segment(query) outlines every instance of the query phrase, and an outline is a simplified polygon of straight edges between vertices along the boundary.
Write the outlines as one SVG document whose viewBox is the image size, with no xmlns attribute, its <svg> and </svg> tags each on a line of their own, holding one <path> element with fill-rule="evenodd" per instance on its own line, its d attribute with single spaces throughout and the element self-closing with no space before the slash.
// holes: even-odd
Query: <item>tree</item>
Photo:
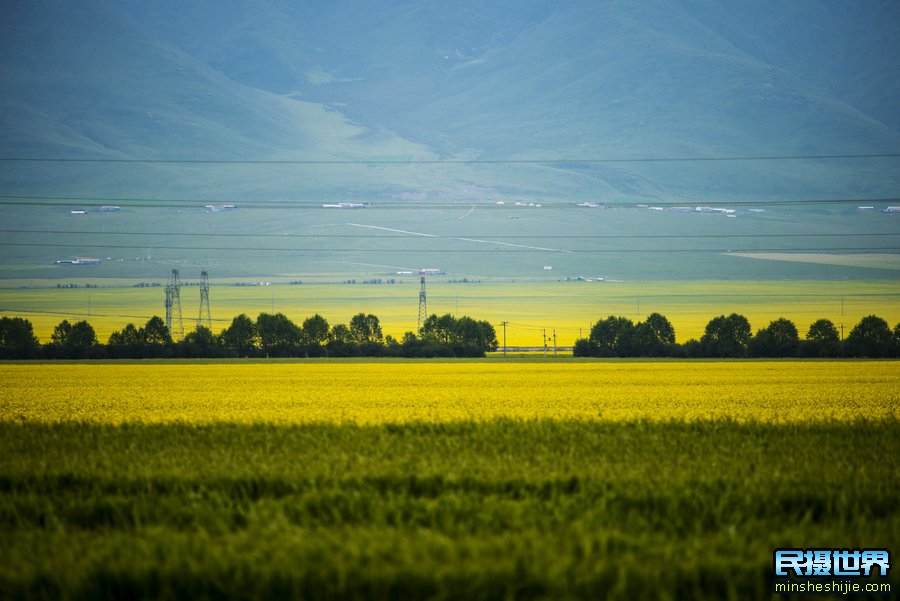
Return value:
<svg viewBox="0 0 900 601">
<path fill-rule="evenodd" d="M 55 328 L 51 336 L 51 345 L 63 356 L 69 358 L 83 358 L 87 356 L 92 348 L 98 343 L 94 328 L 87 321 L 81 321 L 71 324 L 66 320 L 62 320 Z"/>
<path fill-rule="evenodd" d="M 349 328 L 344 324 L 336 324 L 331 329 L 329 336 L 330 341 L 342 344 L 346 344 L 351 342 L 351 334 Z"/>
<path fill-rule="evenodd" d="M 451 343 L 455 348 L 456 356 L 483 356 L 486 352 L 495 350 L 498 344 L 493 326 L 488 321 L 479 321 L 467 316 L 463 316 L 457 319 L 448 313 L 447 317 L 452 321 L 451 332 Z"/>
<path fill-rule="evenodd" d="M 595 344 L 590 339 L 584 338 L 580 338 L 575 341 L 573 348 L 573 357 L 586 357 L 597 356 L 599 352 Z"/>
<path fill-rule="evenodd" d="M 37 356 L 40 347 L 38 340 L 34 334 L 33 327 L 29 320 L 18 317 L 1 317 L 0 322 L 0 358 L 32 358 Z"/>
<path fill-rule="evenodd" d="M 158 316 L 153 316 L 147 322 L 143 328 L 143 339 L 145 343 L 152 345 L 166 345 L 172 342 L 172 339 L 164 320 Z"/>
<path fill-rule="evenodd" d="M 53 332 L 51 335 L 51 344 L 62 347 L 65 343 L 71 330 L 71 324 L 65 319 L 55 327 Z"/>
<path fill-rule="evenodd" d="M 267 353 L 279 355 L 290 355 L 300 343 L 301 337 L 301 331 L 299 327 L 282 313 L 271 314 L 262 312 L 256 319 L 256 332 L 263 350 Z"/>
<path fill-rule="evenodd" d="M 783 357 L 796 356 L 799 343 L 799 338 L 797 329 L 793 322 L 785 318 L 780 318 L 773 321 L 764 329 L 758 331 L 749 344 L 750 355 L 757 357 Z"/>
<path fill-rule="evenodd" d="M 747 355 L 748 345 L 751 335 L 751 327 L 747 318 L 742 315 L 734 313 L 726 317 L 722 315 L 709 321 L 700 342 L 703 354 L 712 357 L 742 357 Z"/>
<path fill-rule="evenodd" d="M 108 339 L 107 352 L 110 357 L 117 358 L 142 358 L 154 355 L 146 343 L 144 327 L 139 329 L 132 323 L 128 323 L 121 331 L 113 331 Z"/>
<path fill-rule="evenodd" d="M 879 358 L 888 357 L 894 354 L 893 336 L 887 322 L 883 319 L 874 315 L 865 317 L 851 330 L 846 343 L 846 351 L 852 356 Z"/>
<path fill-rule="evenodd" d="M 216 337 L 210 329 L 202 325 L 197 325 L 194 331 L 190 332 L 177 344 L 179 356 L 200 358 L 217 357 L 222 355 L 221 339 Z"/>
<path fill-rule="evenodd" d="M 479 321 L 467 316 L 456 318 L 450 313 L 440 316 L 434 314 L 426 318 L 420 329 L 421 344 L 417 345 L 412 341 L 405 345 L 407 350 L 415 348 L 417 353 L 430 355 L 439 354 L 443 356 L 484 356 L 485 353 L 496 349 L 498 344 L 494 327 L 488 321 Z"/>
<path fill-rule="evenodd" d="M 329 326 L 327 320 L 319 314 L 316 314 L 311 317 L 306 319 L 302 325 L 302 336 L 305 343 L 312 345 L 322 345 L 327 341 L 329 333 Z"/>
<path fill-rule="evenodd" d="M 666 317 L 658 313 L 651 313 L 646 320 L 637 324 L 634 329 L 631 345 L 633 354 L 640 356 L 666 356 L 674 354 L 675 336 L 674 328 Z"/>
<path fill-rule="evenodd" d="M 241 314 L 233 318 L 229 327 L 222 331 L 221 338 L 224 345 L 232 354 L 240 356 L 248 356 L 255 350 L 256 332 L 256 328 L 252 320 L 245 314 Z"/>
<path fill-rule="evenodd" d="M 834 357 L 839 355 L 840 351 L 840 337 L 838 331 L 833 322 L 827 319 L 820 319 L 811 324 L 800 347 L 800 355 L 807 357 Z"/>
<path fill-rule="evenodd" d="M 448 313 L 440 317 L 435 314 L 428 316 L 423 322 L 420 328 L 419 333 L 423 340 L 430 343 L 435 343 L 448 345 L 452 343 L 453 333 L 453 328 L 455 321 L 452 315 Z"/>
<path fill-rule="evenodd" d="M 349 329 L 351 340 L 357 344 L 362 344 L 367 342 L 380 343 L 384 340 L 378 317 L 372 314 L 360 313 L 351 318 Z"/>
<path fill-rule="evenodd" d="M 328 355 L 332 357 L 349 357 L 358 355 L 358 347 L 352 341 L 350 330 L 345 324 L 336 324 L 331 329 L 326 346 Z"/>
<path fill-rule="evenodd" d="M 634 331 L 634 323 L 626 317 L 609 316 L 608 318 L 599 320 L 592 328 L 590 334 L 590 340 L 596 347 L 598 356 L 610 357 L 615 356 L 632 356 L 631 342 Z"/>
<path fill-rule="evenodd" d="M 129 346 L 142 345 L 145 341 L 143 332 L 137 329 L 133 323 L 129 323 L 120 331 L 113 331 L 110 336 L 108 341 L 108 345 L 113 346 Z"/>
</svg>

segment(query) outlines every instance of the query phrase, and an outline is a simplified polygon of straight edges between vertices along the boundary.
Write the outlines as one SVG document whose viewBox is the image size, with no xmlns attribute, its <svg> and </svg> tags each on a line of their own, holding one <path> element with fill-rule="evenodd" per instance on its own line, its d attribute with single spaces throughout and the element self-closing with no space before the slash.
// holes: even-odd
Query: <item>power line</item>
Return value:
<svg viewBox="0 0 900 601">
<path fill-rule="evenodd" d="M 408 234 L 316 234 L 241 233 L 229 232 L 214 233 L 176 232 L 106 231 L 94 230 L 10 229 L 0 228 L 0 233 L 11 234 L 89 235 L 116 236 L 157 236 L 192 237 L 259 238 L 360 239 L 390 239 L 394 238 L 415 239 L 425 237 Z M 899 232 L 825 233 L 806 233 L 786 234 L 782 233 L 742 234 L 644 234 L 550 235 L 543 234 L 529 235 L 490 235 L 491 239 L 584 239 L 588 240 L 605 239 L 677 239 L 762 238 L 839 237 L 859 237 L 900 236 Z M 445 239 L 472 238 L 478 234 L 459 234 L 447 235 L 429 234 L 427 238 Z"/>
<path fill-rule="evenodd" d="M 31 309 L 0 308 L 0 313 L 21 314 L 49 315 L 72 316 L 101 317 L 110 317 L 130 319 L 149 319 L 154 316 L 148 315 L 133 315 L 129 314 L 88 312 L 66 311 L 55 311 Z M 219 322 L 230 322 L 233 318 L 212 318 L 212 321 Z"/>
<path fill-rule="evenodd" d="M 205 210 L 206 204 L 236 204 L 239 210 L 256 209 L 311 209 L 333 212 L 340 211 L 392 209 L 469 209 L 474 204 L 470 201 L 462 202 L 442 201 L 422 202 L 372 202 L 368 208 L 344 209 L 322 206 L 331 203 L 320 201 L 249 201 L 237 199 L 156 198 L 88 197 L 71 197 L 28 195 L 0 195 L 0 206 L 27 206 L 68 207 L 75 203 L 87 207 L 99 207 L 113 203 L 124 203 L 126 208 L 160 208 Z M 602 206 L 610 208 L 642 208 L 635 206 L 639 203 L 662 207 L 734 207 L 810 205 L 899 203 L 900 197 L 886 198 L 861 198 L 815 199 L 811 198 L 783 199 L 720 200 L 712 201 L 690 200 L 660 200 L 636 199 L 632 201 L 603 201 Z M 522 210 L 557 209 L 562 208 L 583 211 L 599 210 L 581 206 L 575 201 L 526 200 L 533 206 L 526 205 L 523 199 L 520 204 L 497 204 L 495 200 L 475 203 L 477 209 Z M 501 196 L 496 198 L 505 198 L 507 203 L 514 203 L 516 198 L 522 199 L 522 196 Z"/>
<path fill-rule="evenodd" d="M 158 164 L 211 165 L 325 165 L 466 165 L 492 164 L 509 165 L 524 164 L 583 164 L 638 163 L 704 162 L 792 161 L 803 160 L 824 160 L 898 158 L 900 153 L 864 153 L 858 154 L 747 155 L 739 156 L 707 157 L 598 157 L 495 159 L 275 159 L 264 160 L 244 159 L 173 159 L 105 158 L 37 157 L 0 157 L 0 162 L 102 164 Z"/>
<path fill-rule="evenodd" d="M 866 251 L 900 251 L 900 247 L 895 246 L 883 247 L 868 246 L 870 247 L 783 248 L 703 249 L 675 248 L 637 249 L 530 249 L 508 249 L 504 248 L 480 249 L 376 249 L 382 253 L 544 253 L 550 252 L 579 253 L 698 253 L 777 252 L 827 252 L 836 250 L 861 252 Z M 4 242 L 0 242 L 0 246 L 13 247 L 36 247 L 97 249 L 134 249 L 153 248 L 153 250 L 188 250 L 205 251 L 314 252 L 320 253 L 335 252 L 373 252 L 372 248 L 336 248 L 242 247 L 170 246 L 139 244 L 130 245 L 49 243 L 45 244 Z"/>
</svg>

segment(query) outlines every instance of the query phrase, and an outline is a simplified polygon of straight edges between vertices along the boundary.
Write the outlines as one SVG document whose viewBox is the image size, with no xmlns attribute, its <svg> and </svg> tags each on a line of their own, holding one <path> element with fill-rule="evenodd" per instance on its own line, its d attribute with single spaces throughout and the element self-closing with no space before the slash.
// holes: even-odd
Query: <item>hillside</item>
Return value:
<svg viewBox="0 0 900 601">
<path fill-rule="evenodd" d="M 263 0 L 25 2 L 9 0 L 0 23 L 0 158 L 61 158 L 67 161 L 0 161 L 1 279 L 75 277 L 54 262 L 75 257 L 102 257 L 91 278 L 162 278 L 172 266 L 208 267 L 219 277 L 362 280 L 438 266 L 453 279 L 558 279 L 601 276 L 612 280 L 897 278 L 897 214 L 880 213 L 900 187 L 900 158 L 801 158 L 900 152 L 897 110 L 900 80 L 900 6 L 893 2 L 652 0 L 595 2 L 391 0 L 373 7 L 362 0 L 290 2 Z M 661 209 L 703 205 L 736 207 L 716 214 Z M 321 206 L 349 200 L 373 210 L 345 211 Z M 236 203 L 234 212 L 203 212 L 204 204 Z M 719 161 L 723 157 L 786 157 L 796 159 Z M 609 211 L 576 206 L 586 201 L 609 204 Z M 102 204 L 122 205 L 116 214 L 94 211 Z M 843 202 L 792 204 L 813 199 L 839 199 Z"/>
<path fill-rule="evenodd" d="M 375 12 L 362 1 L 283 3 L 272 0 L 189 3 L 87 0 L 78 4 L 7 2 L 2 28 L 2 154 L 9 156 L 208 159 L 400 159 L 443 157 L 497 159 L 694 157 L 845 154 L 891 152 L 900 148 L 896 111 L 900 10 L 894 2 L 851 4 L 826 1 L 781 4 L 704 2 L 497 2 L 396 1 Z M 18 193 L 157 194 L 255 196 L 379 195 L 416 191 L 466 198 L 475 186 L 481 196 L 496 194 L 602 198 L 829 197 L 891 195 L 900 179 L 896 160 L 767 163 L 482 165 L 371 168 L 352 166 L 307 170 L 192 168 L 123 166 L 99 170 L 84 165 L 46 171 L 32 165 L 2 172 L 4 190 Z"/>
</svg>

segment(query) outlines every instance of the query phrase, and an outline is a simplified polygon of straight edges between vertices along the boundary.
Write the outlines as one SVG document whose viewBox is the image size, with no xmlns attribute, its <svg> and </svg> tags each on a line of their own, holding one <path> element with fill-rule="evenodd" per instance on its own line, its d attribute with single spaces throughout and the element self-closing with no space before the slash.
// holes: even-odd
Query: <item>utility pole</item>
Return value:
<svg viewBox="0 0 900 601">
<path fill-rule="evenodd" d="M 507 356 L 507 340 L 506 331 L 508 323 L 507 321 L 503 321 L 501 324 L 503 328 L 503 350 L 504 358 L 508 357 Z"/>
<path fill-rule="evenodd" d="M 546 329 L 542 327 L 543 345 L 543 355 L 546 359 L 547 351 L 547 344 Z"/>
<path fill-rule="evenodd" d="M 172 269 L 168 282 L 165 288 L 166 300 L 165 299 L 166 317 L 166 325 L 170 335 L 173 340 L 180 340 L 184 335 L 180 297 L 180 288 L 181 286 L 178 269 Z"/>
<path fill-rule="evenodd" d="M 417 329 L 419 331 L 427 318 L 426 286 L 425 277 L 421 275 L 420 282 L 419 303 L 418 312 Z"/>
<path fill-rule="evenodd" d="M 209 301 L 209 281 L 208 272 L 204 270 L 201 271 L 200 292 L 200 308 L 197 326 L 204 326 L 211 330 L 211 317 Z"/>
<path fill-rule="evenodd" d="M 558 356 L 558 346 L 556 333 L 556 329 L 554 327 L 553 332 L 553 339 L 554 353 L 554 357 Z"/>
</svg>

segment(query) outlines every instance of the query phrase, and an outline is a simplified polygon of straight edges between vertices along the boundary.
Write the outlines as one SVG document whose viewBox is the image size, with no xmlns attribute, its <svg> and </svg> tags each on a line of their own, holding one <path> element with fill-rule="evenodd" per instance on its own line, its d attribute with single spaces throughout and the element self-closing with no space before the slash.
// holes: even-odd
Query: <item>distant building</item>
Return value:
<svg viewBox="0 0 900 601">
<path fill-rule="evenodd" d="M 100 207 L 99 211 L 102 212 L 116 212 L 121 210 L 121 206 L 111 205 L 104 205 Z"/>
<path fill-rule="evenodd" d="M 70 214 L 75 215 L 82 215 L 86 214 L 86 211 L 84 210 L 72 210 L 71 209 Z"/>
<path fill-rule="evenodd" d="M 443 273 L 440 269 L 434 268 L 424 268 L 419 270 L 418 275 L 439 275 Z"/>
<path fill-rule="evenodd" d="M 371 207 L 371 203 L 365 203 L 341 202 L 339 203 L 331 203 L 321 204 L 322 208 L 347 209 L 359 209 Z"/>
<path fill-rule="evenodd" d="M 695 210 L 702 213 L 714 213 L 730 215 L 736 213 L 735 209 L 729 209 L 723 208 L 702 206 L 698 206 Z"/>
<path fill-rule="evenodd" d="M 66 260 L 57 260 L 54 264 L 61 265 L 96 265 L 101 263 L 101 260 L 98 258 L 91 258 L 79 257 L 74 259 Z"/>
<path fill-rule="evenodd" d="M 211 213 L 229 211 L 234 210 L 237 206 L 233 204 L 221 204 L 219 205 L 206 205 L 205 207 L 206 211 Z"/>
<path fill-rule="evenodd" d="M 889 206 L 883 210 L 883 212 L 888 213 L 900 213 L 900 206 Z"/>
</svg>

